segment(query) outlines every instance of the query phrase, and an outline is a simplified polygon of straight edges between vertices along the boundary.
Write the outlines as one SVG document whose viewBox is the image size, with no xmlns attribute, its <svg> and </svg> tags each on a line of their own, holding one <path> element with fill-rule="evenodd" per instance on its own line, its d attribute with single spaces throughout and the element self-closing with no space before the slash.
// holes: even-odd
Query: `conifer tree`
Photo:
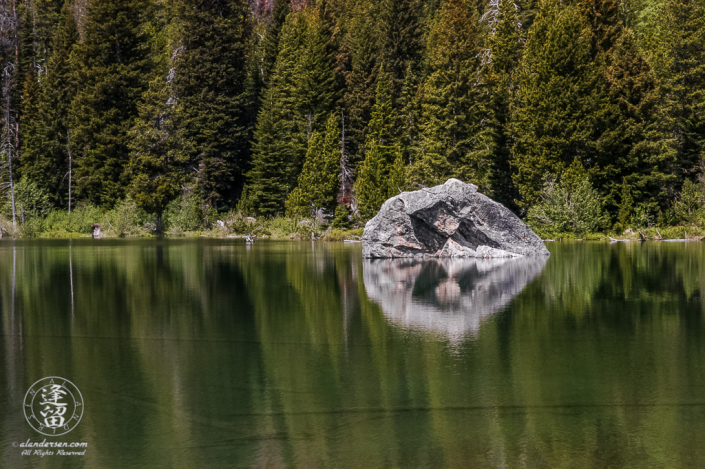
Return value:
<svg viewBox="0 0 705 469">
<path fill-rule="evenodd" d="M 398 149 L 396 157 L 391 167 L 387 183 L 388 187 L 387 196 L 391 197 L 403 191 L 407 188 L 407 168 L 408 166 L 403 155 L 402 149 Z"/>
<path fill-rule="evenodd" d="M 594 58 L 599 54 L 604 54 L 607 61 L 613 56 L 613 50 L 623 31 L 624 25 L 619 13 L 619 0 L 579 0 L 577 7 L 586 19 L 591 30 L 592 48 L 592 54 Z"/>
<path fill-rule="evenodd" d="M 291 11 L 291 0 L 274 0 L 271 17 L 270 21 L 267 28 L 263 46 L 263 62 L 261 68 L 262 83 L 266 85 L 273 72 L 279 50 L 279 43 L 282 29 L 287 17 Z"/>
<path fill-rule="evenodd" d="M 95 0 L 89 5 L 85 26 L 85 39 L 77 48 L 73 58 L 78 79 L 76 95 L 72 102 L 70 115 L 72 145 L 75 150 L 76 162 L 75 179 L 79 196 L 97 205 L 111 206 L 124 195 L 125 183 L 123 176 L 129 153 L 128 145 L 129 139 L 128 133 L 137 114 L 137 103 L 146 86 L 146 75 L 148 64 L 146 56 L 146 39 L 142 27 L 142 16 L 145 6 L 145 0 Z"/>
<path fill-rule="evenodd" d="M 287 166 L 281 157 L 282 143 L 277 137 L 282 126 L 291 123 L 281 119 L 279 114 L 280 108 L 275 108 L 275 89 L 270 88 L 265 91 L 263 106 L 258 115 L 257 126 L 255 132 L 255 141 L 253 145 L 253 158 L 252 168 L 247 175 L 248 183 L 243 193 L 247 193 L 248 200 L 246 204 L 262 216 L 273 216 L 283 211 L 284 202 L 289 191 Z"/>
<path fill-rule="evenodd" d="M 575 7 L 563 7 L 550 0 L 544 0 L 541 4 L 539 13 L 529 33 L 519 72 L 519 86 L 515 96 L 511 127 L 515 136 L 515 144 L 512 149 L 512 163 L 516 170 L 513 179 L 522 198 L 521 205 L 527 207 L 538 202 L 545 175 L 551 173 L 559 176 L 575 157 L 591 171 L 589 164 L 595 159 L 596 153 L 594 146 L 599 140 L 605 113 L 610 111 L 603 83 L 600 65 L 592 61 L 592 40 L 586 20 Z"/>
<path fill-rule="evenodd" d="M 658 21 L 663 25 L 660 46 L 657 52 L 659 57 L 657 73 L 660 79 L 661 99 L 659 113 L 662 126 L 671 140 L 670 145 L 675 151 L 673 172 L 679 174 L 680 184 L 684 174 L 692 174 L 705 152 L 705 6 L 702 1 L 694 0 L 667 0 Z"/>
<path fill-rule="evenodd" d="M 315 131 L 323 131 L 325 119 L 333 109 L 335 97 L 335 82 L 331 58 L 326 47 L 327 41 L 320 17 L 314 9 L 309 8 L 295 14 L 290 14 L 282 31 L 279 53 L 272 78 L 269 82 L 258 120 L 253 151 L 252 169 L 248 175 L 250 191 L 255 209 L 261 214 L 270 215 L 282 211 L 287 193 L 294 189 L 305 160 L 309 139 Z"/>
<path fill-rule="evenodd" d="M 417 81 L 417 76 L 409 65 L 406 72 L 399 101 L 399 121 L 397 126 L 400 130 L 400 146 L 403 156 L 408 157 L 417 145 L 420 133 L 419 127 L 421 110 L 420 101 L 422 87 L 420 87 Z"/>
<path fill-rule="evenodd" d="M 230 0 L 215 2 L 199 2 L 192 0 L 180 0 L 177 4 L 178 41 L 179 47 L 174 66 L 173 91 L 178 103 L 175 115 L 180 150 L 177 159 L 189 162 L 194 169 L 195 189 L 206 205 L 217 208 L 232 203 L 244 184 L 244 173 L 248 168 L 249 154 L 248 101 L 246 57 L 251 25 L 247 14 L 248 4 L 246 0 Z"/>
<path fill-rule="evenodd" d="M 78 39 L 78 34 L 73 14 L 67 1 L 62 11 L 61 21 L 56 28 L 52 46 L 53 52 L 49 60 L 42 86 L 36 127 L 32 130 L 25 129 L 25 135 L 29 134 L 33 136 L 25 140 L 22 157 L 23 175 L 36 184 L 38 188 L 47 194 L 52 204 L 59 209 L 67 207 L 69 159 L 68 153 L 70 141 L 69 126 L 69 113 L 72 100 L 76 92 L 76 86 L 70 62 L 71 52 Z"/>
<path fill-rule="evenodd" d="M 517 209 L 515 202 L 519 195 L 512 181 L 511 148 L 513 144 L 512 132 L 509 128 L 511 112 L 511 97 L 516 88 L 516 72 L 522 53 L 522 31 L 519 20 L 519 14 L 512 1 L 502 0 L 490 26 L 488 42 L 489 48 L 483 72 L 484 82 L 489 95 L 483 102 L 487 108 L 482 110 L 485 119 L 482 133 L 482 140 L 487 146 L 488 159 L 491 165 L 491 170 L 489 178 L 490 193 L 493 198 L 513 210 Z"/>
<path fill-rule="evenodd" d="M 389 170 L 384 153 L 377 142 L 373 142 L 366 147 L 366 158 L 360 167 L 357 179 L 355 183 L 355 191 L 357 202 L 357 208 L 360 216 L 364 219 L 369 219 L 375 216 L 388 197 L 389 189 L 389 182 L 386 177 Z"/>
<path fill-rule="evenodd" d="M 37 67 L 39 76 L 48 69 L 48 62 L 52 52 L 55 32 L 62 21 L 62 8 L 66 2 L 62 0 L 33 0 L 25 3 L 17 2 L 23 10 L 23 22 L 22 45 L 25 64 L 24 73 L 26 74 L 26 64 L 30 63 Z"/>
<path fill-rule="evenodd" d="M 367 127 L 374 102 L 378 71 L 379 35 L 375 19 L 378 14 L 378 8 L 376 4 L 367 0 L 357 0 L 351 3 L 349 24 L 341 48 L 341 55 L 345 56 L 346 68 L 344 73 L 345 81 L 345 90 L 343 98 L 343 103 L 345 118 L 345 149 L 349 156 L 349 163 L 354 172 L 365 156 L 364 152 Z"/>
<path fill-rule="evenodd" d="M 298 185 L 292 192 L 287 201 L 286 206 L 288 215 L 314 216 L 322 207 L 332 213 L 340 185 L 339 174 L 340 146 L 340 122 L 336 114 L 331 114 L 327 122 L 324 136 L 316 131 L 308 142 L 308 150 L 302 171 L 298 178 Z"/>
<path fill-rule="evenodd" d="M 446 0 L 437 20 L 432 27 L 429 40 L 429 66 L 432 71 L 424 86 L 424 94 L 422 102 L 421 137 L 410 168 L 410 182 L 425 185 L 432 185 L 444 182 L 450 176 L 473 182 L 485 188 L 489 171 L 486 156 L 477 152 L 480 120 L 478 105 L 480 94 L 476 85 L 478 60 L 477 31 L 476 22 L 465 0 Z"/>
<path fill-rule="evenodd" d="M 130 160 L 127 171 L 130 183 L 129 192 L 136 204 L 149 213 L 157 214 L 156 233 L 162 233 L 162 215 L 169 203 L 179 194 L 185 173 L 184 168 L 187 162 L 177 159 L 183 154 L 175 150 L 176 143 L 173 116 L 173 92 L 168 79 L 158 77 L 150 83 L 150 87 L 143 97 L 143 101 L 139 107 L 139 117 L 130 134 Z"/>
<path fill-rule="evenodd" d="M 659 128 L 655 117 L 658 97 L 658 91 L 653 71 L 642 55 L 631 30 L 624 29 L 612 48 L 605 74 L 612 115 L 608 122 L 608 127 L 602 135 L 597 162 L 600 166 L 600 171 L 593 171 L 595 182 L 602 189 L 607 209 L 614 215 L 621 203 L 620 188 L 625 179 L 631 187 L 631 192 L 638 204 L 649 200 L 655 203 L 663 203 L 666 188 L 673 185 L 674 174 L 670 174 L 668 156 L 670 152 L 664 150 L 663 132 Z"/>
<path fill-rule="evenodd" d="M 307 126 L 307 137 L 315 129 L 323 130 L 329 113 L 333 109 L 336 99 L 336 88 L 335 75 L 333 69 L 333 58 L 329 48 L 330 36 L 319 10 L 308 8 L 300 14 L 305 25 L 304 34 L 299 55 L 297 59 L 294 72 L 295 76 L 296 94 L 297 105 L 303 113 Z"/>
<path fill-rule="evenodd" d="M 388 85 L 385 79 L 380 79 L 377 86 L 376 101 L 368 128 L 365 149 L 366 155 L 354 186 L 359 213 L 364 218 L 370 218 L 376 214 L 384 201 L 391 195 L 395 195 L 398 191 L 390 191 L 390 175 L 400 151 L 398 141 L 396 125 L 397 121 Z M 398 175 L 392 184 L 398 184 Z"/>
<path fill-rule="evenodd" d="M 382 70 L 390 76 L 392 87 L 391 92 L 395 103 L 401 91 L 405 74 L 409 68 L 414 69 L 419 65 L 423 48 L 422 38 L 423 32 L 419 15 L 421 10 L 415 0 L 382 0 L 380 7 L 381 11 L 380 20 L 381 44 L 379 62 Z"/>
</svg>

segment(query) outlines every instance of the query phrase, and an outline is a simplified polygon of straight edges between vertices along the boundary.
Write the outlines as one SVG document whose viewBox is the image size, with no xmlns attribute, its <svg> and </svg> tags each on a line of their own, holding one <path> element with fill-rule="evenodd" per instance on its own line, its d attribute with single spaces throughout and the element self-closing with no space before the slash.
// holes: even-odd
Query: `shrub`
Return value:
<svg viewBox="0 0 705 469">
<path fill-rule="evenodd" d="M 191 231 L 196 231 L 202 229 L 204 225 L 203 214 L 200 205 L 200 199 L 194 194 L 187 194 L 173 200 L 167 207 L 163 216 L 163 224 L 167 232 L 171 233 Z"/>
<path fill-rule="evenodd" d="M 341 205 L 336 207 L 334 217 L 333 223 L 332 224 L 333 228 L 346 229 L 351 227 L 352 223 L 350 211 L 345 206 Z"/>
<path fill-rule="evenodd" d="M 136 204 L 132 198 L 128 197 L 118 203 L 114 209 L 105 214 L 106 225 L 111 233 L 118 237 L 135 236 L 140 232 L 140 223 L 138 209 Z"/>
<path fill-rule="evenodd" d="M 603 211 L 603 202 L 598 192 L 594 189 L 577 158 L 565 173 L 562 181 L 552 175 L 546 176 L 544 187 L 541 193 L 541 202 L 528 210 L 527 220 L 529 224 L 546 232 L 562 232 L 585 233 L 596 231 L 607 223 L 607 218 Z"/>
</svg>

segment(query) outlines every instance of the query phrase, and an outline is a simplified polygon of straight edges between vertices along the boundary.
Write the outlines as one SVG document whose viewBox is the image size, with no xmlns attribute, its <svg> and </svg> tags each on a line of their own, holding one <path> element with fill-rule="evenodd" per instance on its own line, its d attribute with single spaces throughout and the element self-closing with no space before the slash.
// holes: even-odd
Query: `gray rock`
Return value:
<svg viewBox="0 0 705 469">
<path fill-rule="evenodd" d="M 467 258 L 471 257 L 488 258 L 503 258 L 529 256 L 545 256 L 550 255 L 541 239 L 513 213 L 502 205 L 477 192 L 477 186 L 450 178 L 445 184 L 412 192 L 405 192 L 386 201 L 377 215 L 366 224 L 363 236 L 363 258 Z"/>
</svg>

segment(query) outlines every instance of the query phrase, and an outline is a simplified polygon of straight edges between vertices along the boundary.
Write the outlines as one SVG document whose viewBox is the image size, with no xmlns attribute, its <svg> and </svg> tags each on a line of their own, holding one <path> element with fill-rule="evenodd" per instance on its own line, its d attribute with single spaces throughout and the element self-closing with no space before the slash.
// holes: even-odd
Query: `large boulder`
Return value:
<svg viewBox="0 0 705 469">
<path fill-rule="evenodd" d="M 466 257 L 494 258 L 550 255 L 540 238 L 514 214 L 502 205 L 477 192 L 477 186 L 450 178 L 445 184 L 412 192 L 404 192 L 386 201 L 376 216 L 366 224 L 363 236 L 363 258 L 421 258 L 438 257 L 443 258 Z"/>
</svg>

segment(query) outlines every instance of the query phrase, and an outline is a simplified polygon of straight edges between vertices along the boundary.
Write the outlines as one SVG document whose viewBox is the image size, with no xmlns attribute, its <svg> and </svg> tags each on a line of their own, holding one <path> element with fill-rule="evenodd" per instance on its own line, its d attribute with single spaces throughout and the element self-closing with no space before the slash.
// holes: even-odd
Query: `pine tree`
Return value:
<svg viewBox="0 0 705 469">
<path fill-rule="evenodd" d="M 476 22 L 465 0 L 446 0 L 437 20 L 432 27 L 429 40 L 429 66 L 432 71 L 424 86 L 424 95 L 422 101 L 421 136 L 417 150 L 413 156 L 410 171 L 410 182 L 425 185 L 432 185 L 445 182 L 450 176 L 473 182 L 484 189 L 487 185 L 488 163 L 485 156 L 476 151 L 479 145 L 477 138 L 480 121 L 478 103 L 481 97 L 476 84 L 477 58 L 478 54 Z"/>
<path fill-rule="evenodd" d="M 356 0 L 350 4 L 350 19 L 341 48 L 345 70 L 343 74 L 345 78 L 345 90 L 343 98 L 343 103 L 345 119 L 345 149 L 349 156 L 349 161 L 352 171 L 356 171 L 364 158 L 365 145 L 367 126 L 375 99 L 375 94 L 378 71 L 378 51 L 380 38 L 375 19 L 378 15 L 378 4 L 365 0 Z"/>
<path fill-rule="evenodd" d="M 170 202 L 179 194 L 184 177 L 184 168 L 186 161 L 179 161 L 180 152 L 175 151 L 172 90 L 168 80 L 159 76 L 150 83 L 149 90 L 143 95 L 143 102 L 139 107 L 139 117 L 130 134 L 130 161 L 126 172 L 130 180 L 129 193 L 138 206 L 150 213 L 156 214 L 157 221 L 156 228 L 157 233 L 162 233 L 162 215 Z"/>
<path fill-rule="evenodd" d="M 339 174 L 340 146 L 340 122 L 336 114 L 331 114 L 327 122 L 324 136 L 315 131 L 308 143 L 308 151 L 302 171 L 298 178 L 298 185 L 292 192 L 286 204 L 288 216 L 314 216 L 322 207 L 332 213 L 340 185 Z"/>
<path fill-rule="evenodd" d="M 377 86 L 376 101 L 368 127 L 365 159 L 360 169 L 354 188 L 357 200 L 357 205 L 360 215 L 364 218 L 370 218 L 376 214 L 384 201 L 391 195 L 395 195 L 398 190 L 391 191 L 389 178 L 400 151 L 396 127 L 397 119 L 393 106 L 388 84 L 385 79 L 380 79 Z M 393 183 L 399 183 L 397 178 Z"/>
<path fill-rule="evenodd" d="M 519 85 L 514 101 L 511 128 L 515 136 L 515 144 L 512 149 L 512 163 L 516 170 L 513 179 L 522 198 L 520 205 L 527 207 L 538 202 L 545 175 L 550 173 L 560 175 L 575 157 L 589 169 L 596 156 L 595 144 L 599 142 L 604 116 L 609 110 L 602 72 L 601 65 L 592 61 L 592 39 L 585 19 L 575 7 L 562 7 L 550 0 L 544 0 L 541 4 L 539 13 L 528 35 L 526 46 L 519 69 Z"/>
<path fill-rule="evenodd" d="M 302 40 L 301 49 L 295 65 L 296 95 L 297 105 L 304 115 L 307 125 L 307 135 L 310 135 L 313 129 L 323 129 L 330 112 L 333 108 L 337 97 L 335 75 L 333 69 L 333 58 L 329 47 L 330 39 L 329 32 L 318 10 L 309 7 L 300 14 L 305 24 L 304 36 Z"/>
<path fill-rule="evenodd" d="M 484 57 L 487 62 L 483 70 L 484 83 L 489 94 L 488 98 L 482 102 L 486 107 L 483 111 L 485 118 L 482 134 L 482 140 L 487 146 L 488 159 L 491 163 L 489 182 L 490 194 L 494 199 L 513 210 L 518 210 L 514 201 L 520 197 L 512 180 L 511 149 L 513 145 L 513 136 L 509 127 L 511 112 L 511 97 L 516 88 L 516 72 L 522 53 L 522 31 L 519 20 L 519 13 L 511 1 L 503 0 L 490 24 L 488 57 Z"/>
<path fill-rule="evenodd" d="M 401 150 L 399 149 L 390 171 L 387 183 L 388 188 L 387 191 L 388 198 L 394 196 L 403 191 L 407 188 L 407 168 L 408 166 Z"/>
<path fill-rule="evenodd" d="M 420 62 L 423 49 L 423 32 L 419 15 L 420 9 L 416 1 L 412 0 L 382 0 L 380 20 L 381 43 L 379 63 L 383 71 L 391 77 L 391 91 L 395 104 L 401 91 L 405 74 L 409 68 L 413 70 L 417 68 Z"/>
<path fill-rule="evenodd" d="M 666 195 L 664 189 L 673 185 L 674 174 L 670 173 L 668 151 L 664 152 L 663 135 L 655 119 L 658 96 L 658 89 L 653 71 L 641 54 L 633 34 L 629 29 L 624 29 L 613 46 L 605 72 L 610 102 L 614 110 L 608 126 L 602 136 L 598 163 L 601 167 L 600 172 L 594 172 L 594 180 L 603 192 L 607 209 L 614 215 L 618 210 L 621 188 L 625 178 L 631 187 L 631 191 L 637 203 L 663 203 Z"/>
<path fill-rule="evenodd" d="M 216 208 L 233 202 L 244 183 L 244 173 L 248 169 L 249 153 L 249 121 L 247 113 L 249 109 L 249 95 L 246 88 L 247 71 L 246 60 L 251 25 L 247 16 L 248 4 L 246 0 L 230 0 L 218 2 L 197 2 L 193 0 L 179 0 L 177 6 L 178 42 L 179 46 L 174 66 L 173 92 L 179 103 L 175 112 L 176 130 L 180 144 L 178 160 L 189 161 L 194 170 L 195 189 L 206 205 Z"/>
<path fill-rule="evenodd" d="M 418 144 L 420 133 L 419 127 L 421 110 L 420 101 L 422 87 L 420 87 L 417 80 L 417 76 L 409 66 L 406 72 L 399 102 L 398 122 L 397 126 L 400 130 L 400 147 L 402 152 L 407 158 Z"/>
<path fill-rule="evenodd" d="M 315 131 L 323 131 L 325 119 L 333 109 L 335 97 L 335 82 L 332 66 L 332 59 L 326 46 L 329 38 L 325 36 L 320 17 L 315 10 L 310 8 L 289 16 L 282 31 L 279 53 L 272 78 L 269 82 L 258 120 L 253 151 L 252 169 L 248 175 L 254 205 L 259 214 L 270 215 L 282 211 L 287 193 L 294 189 L 305 160 L 309 139 Z"/>
<path fill-rule="evenodd" d="M 355 183 L 355 191 L 357 202 L 357 208 L 360 216 L 364 219 L 370 219 L 375 216 L 388 197 L 389 187 L 389 183 L 386 176 L 389 170 L 385 155 L 378 143 L 374 142 L 367 146 L 366 153 L 366 158 L 360 167 L 357 179 Z"/>
<path fill-rule="evenodd" d="M 55 32 L 62 21 L 62 8 L 66 2 L 62 0 L 33 0 L 25 3 L 17 2 L 23 10 L 22 53 L 25 64 L 22 68 L 25 75 L 27 66 L 30 63 L 38 69 L 38 75 L 41 76 L 47 69 L 53 46 Z"/>
<path fill-rule="evenodd" d="M 660 80 L 661 100 L 659 112 L 662 126 L 671 140 L 669 144 L 675 151 L 675 164 L 672 171 L 680 175 L 678 183 L 682 183 L 684 174 L 693 174 L 705 152 L 705 5 L 699 0 L 667 0 L 658 21 L 663 25 L 658 57 L 657 74 Z"/>
<path fill-rule="evenodd" d="M 263 105 L 258 117 L 255 139 L 252 150 L 254 157 L 252 168 L 248 174 L 248 184 L 242 192 L 247 193 L 248 199 L 247 205 L 260 215 L 273 216 L 283 211 L 284 202 L 289 191 L 287 175 L 287 167 L 281 156 L 282 143 L 277 137 L 282 126 L 290 123 L 280 119 L 279 113 L 280 109 L 275 107 L 275 90 L 271 88 L 265 92 Z"/>
<path fill-rule="evenodd" d="M 279 43 L 282 29 L 287 17 L 291 12 L 291 4 L 290 0 L 274 0 L 271 17 L 270 21 L 267 28 L 263 46 L 263 59 L 261 68 L 262 84 L 266 85 L 273 72 L 279 49 Z"/>
<path fill-rule="evenodd" d="M 129 131 L 137 114 L 137 103 L 146 86 L 145 79 L 148 63 L 146 59 L 146 39 L 142 29 L 142 14 L 145 8 L 144 0 L 94 0 L 88 10 L 85 27 L 85 39 L 77 48 L 73 58 L 78 77 L 77 92 L 71 106 L 71 142 L 75 150 L 76 162 L 75 177 L 78 195 L 96 205 L 111 206 L 124 195 L 125 182 L 123 176 L 129 153 Z"/>
<path fill-rule="evenodd" d="M 592 55 L 594 59 L 599 54 L 605 54 L 607 61 L 613 54 L 613 50 L 624 29 L 624 25 L 619 12 L 619 0 L 579 0 L 577 7 L 584 17 L 586 18 L 591 30 L 592 48 Z"/>
<path fill-rule="evenodd" d="M 76 92 L 76 86 L 70 62 L 71 52 L 78 39 L 78 34 L 73 14 L 67 1 L 62 11 L 62 19 L 56 29 L 52 45 L 53 52 L 49 60 L 42 86 L 36 127 L 30 134 L 35 135 L 25 142 L 22 158 L 23 174 L 36 184 L 38 188 L 48 194 L 51 202 L 57 208 L 67 207 L 69 159 L 68 152 L 70 139 L 69 128 L 69 113 L 72 100 Z"/>
</svg>

